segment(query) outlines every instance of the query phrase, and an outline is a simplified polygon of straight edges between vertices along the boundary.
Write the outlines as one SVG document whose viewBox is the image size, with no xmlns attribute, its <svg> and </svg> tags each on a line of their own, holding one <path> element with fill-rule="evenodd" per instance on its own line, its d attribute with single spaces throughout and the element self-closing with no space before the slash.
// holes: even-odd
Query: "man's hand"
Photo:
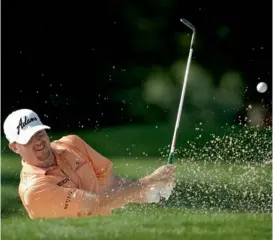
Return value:
<svg viewBox="0 0 273 240">
<path fill-rule="evenodd" d="M 146 198 L 144 198 L 144 202 L 159 202 L 161 196 L 167 199 L 168 199 L 171 194 L 175 184 L 174 183 L 174 168 L 176 168 L 172 165 L 164 165 L 155 170 L 153 173 L 140 179 L 139 181 L 145 186 L 144 190 L 146 195 Z"/>
<path fill-rule="evenodd" d="M 159 193 L 160 197 L 165 198 L 167 201 L 171 195 L 173 191 L 174 185 L 170 185 L 172 186 L 169 186 L 159 190 Z"/>
<path fill-rule="evenodd" d="M 163 188 L 174 185 L 174 168 L 176 168 L 172 165 L 163 165 L 157 169 L 151 174 L 140 179 L 140 183 L 141 182 L 145 185 L 149 186 L 150 187 Z"/>
</svg>

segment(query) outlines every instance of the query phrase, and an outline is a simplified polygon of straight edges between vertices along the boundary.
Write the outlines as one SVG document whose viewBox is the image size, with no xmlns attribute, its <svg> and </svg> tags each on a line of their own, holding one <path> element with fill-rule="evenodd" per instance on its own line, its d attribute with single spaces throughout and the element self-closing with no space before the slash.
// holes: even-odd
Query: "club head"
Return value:
<svg viewBox="0 0 273 240">
<path fill-rule="evenodd" d="M 192 29 L 193 32 L 195 32 L 195 27 L 187 20 L 183 18 L 181 18 L 180 21 L 185 25 L 191 29 Z"/>
</svg>

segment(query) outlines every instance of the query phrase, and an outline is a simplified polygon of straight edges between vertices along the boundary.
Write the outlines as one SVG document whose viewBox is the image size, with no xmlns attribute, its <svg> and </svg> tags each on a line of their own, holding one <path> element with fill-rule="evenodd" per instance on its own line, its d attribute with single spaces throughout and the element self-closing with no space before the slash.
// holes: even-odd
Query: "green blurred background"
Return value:
<svg viewBox="0 0 273 240">
<path fill-rule="evenodd" d="M 160 123 L 174 124 L 182 86 L 191 37 L 191 31 L 180 22 L 179 18 L 187 18 L 197 29 L 193 55 L 182 118 L 183 123 L 197 123 L 201 121 L 212 125 L 216 124 L 237 123 L 241 120 L 252 125 L 263 125 L 267 120 L 267 126 L 271 126 L 271 96 L 272 90 L 271 51 L 271 36 L 268 32 L 271 23 L 270 0 L 262 6 L 255 2 L 242 2 L 184 1 L 149 1 L 140 2 L 117 1 L 96 1 L 92 7 L 76 6 L 70 3 L 56 5 L 53 9 L 49 4 L 33 2 L 24 3 L 19 1 L 7 2 L 3 5 L 3 15 L 4 19 L 3 38 L 2 104 L 1 115 L 3 120 L 12 110 L 20 108 L 30 108 L 36 111 L 45 123 L 51 126 L 54 132 L 65 131 L 69 132 L 83 129 L 93 131 L 115 126 L 146 124 L 155 126 Z M 262 81 L 268 83 L 268 91 L 262 95 L 256 91 L 256 84 Z"/>
</svg>

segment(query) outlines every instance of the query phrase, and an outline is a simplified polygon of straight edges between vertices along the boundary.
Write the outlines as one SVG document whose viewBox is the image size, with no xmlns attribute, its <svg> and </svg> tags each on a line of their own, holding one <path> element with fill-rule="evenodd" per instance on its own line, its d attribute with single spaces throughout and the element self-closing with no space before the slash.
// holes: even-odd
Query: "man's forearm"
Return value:
<svg viewBox="0 0 273 240">
<path fill-rule="evenodd" d="M 113 173 L 111 173 L 107 179 L 102 180 L 101 184 L 105 191 L 115 188 L 117 188 L 125 184 L 136 181 L 131 179 L 121 177 Z"/>
<path fill-rule="evenodd" d="M 101 212 L 106 212 L 113 209 L 119 208 L 129 203 L 138 203 L 145 202 L 145 192 L 144 185 L 141 180 L 133 180 L 122 178 L 117 177 L 116 182 L 107 188 L 103 190 L 96 194 L 92 194 L 86 193 L 84 196 L 81 208 L 83 211 L 92 212 L 95 214 L 99 214 Z M 87 201 L 90 199 L 91 201 Z"/>
<path fill-rule="evenodd" d="M 129 183 L 133 183 L 137 181 L 139 182 L 139 180 L 130 179 L 128 178 L 124 178 L 113 174 L 108 178 L 110 178 L 109 180 L 109 184 L 106 186 L 104 190 L 107 191 L 111 191 L 112 189 L 116 189 L 121 188 L 125 186 L 131 184 Z"/>
<path fill-rule="evenodd" d="M 99 204 L 101 208 L 108 207 L 112 209 L 117 208 L 118 208 L 129 203 L 138 202 L 143 202 L 145 198 L 144 193 L 144 187 L 143 183 L 139 180 L 134 180 L 122 178 L 118 178 L 118 184 L 116 184 L 111 187 L 106 189 L 99 193 Z"/>
</svg>

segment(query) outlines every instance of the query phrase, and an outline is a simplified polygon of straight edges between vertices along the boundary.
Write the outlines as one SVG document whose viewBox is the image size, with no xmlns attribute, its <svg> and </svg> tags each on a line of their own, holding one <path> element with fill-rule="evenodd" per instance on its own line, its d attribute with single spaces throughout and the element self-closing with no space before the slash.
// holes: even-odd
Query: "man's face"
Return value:
<svg viewBox="0 0 273 240">
<path fill-rule="evenodd" d="M 52 152 L 50 145 L 50 140 L 45 130 L 41 130 L 34 134 L 30 140 L 27 144 L 23 144 L 15 143 L 10 144 L 10 148 L 24 159 L 43 161 L 47 160 L 50 156 L 51 156 Z"/>
</svg>

